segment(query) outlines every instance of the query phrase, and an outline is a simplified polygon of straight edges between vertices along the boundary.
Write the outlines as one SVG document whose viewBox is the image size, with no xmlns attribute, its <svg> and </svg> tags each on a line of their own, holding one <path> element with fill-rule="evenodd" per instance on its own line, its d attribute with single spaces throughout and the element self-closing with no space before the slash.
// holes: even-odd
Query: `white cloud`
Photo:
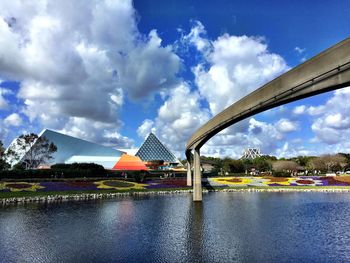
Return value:
<svg viewBox="0 0 350 263">
<path fill-rule="evenodd" d="M 179 69 L 180 65 L 180 60 L 178 56 L 173 53 L 170 46 L 165 47 L 161 47 L 161 40 L 154 29 L 149 34 L 148 42 L 138 45 L 129 53 L 128 57 L 129 63 L 125 63 L 120 64 L 119 71 L 120 72 L 121 84 L 124 85 L 127 92 L 132 98 L 136 99 L 144 97 L 151 94 L 152 92 L 164 88 L 168 88 L 175 85 L 177 81 L 175 76 Z M 120 59 L 123 61 L 124 57 Z"/>
<path fill-rule="evenodd" d="M 307 114 L 311 116 L 315 116 L 320 115 L 326 112 L 327 109 L 326 108 L 324 105 L 315 106 L 311 106 L 307 107 L 306 105 L 301 105 L 295 107 L 292 112 L 296 115 Z"/>
<path fill-rule="evenodd" d="M 31 122 L 38 120 L 41 125 L 45 127 L 77 133 L 82 124 L 87 129 L 86 136 L 98 140 L 106 139 L 108 144 L 109 139 L 97 131 L 102 126 L 112 132 L 118 125 L 118 111 L 122 106 L 125 96 L 135 99 L 146 97 L 158 91 L 175 85 L 177 73 L 180 67 L 180 58 L 173 53 L 171 46 L 162 46 L 160 38 L 154 29 L 146 37 L 137 30 L 136 14 L 131 0 L 108 1 L 49 1 L 45 0 L 33 2 L 15 0 L 0 2 L 0 79 L 20 81 L 20 89 L 17 95 L 25 103 L 22 113 L 28 116 Z M 6 102 L 0 93 L 0 108 L 6 107 Z M 87 135 L 88 131 L 100 136 Z"/>
<path fill-rule="evenodd" d="M 8 102 L 5 98 L 4 95 L 6 95 L 10 93 L 10 91 L 8 89 L 0 88 L 0 110 L 3 109 L 9 108 L 8 107 Z"/>
<path fill-rule="evenodd" d="M 302 62 L 306 61 L 305 53 L 306 49 L 305 48 L 301 48 L 297 46 L 297 47 L 294 48 L 294 50 L 297 54 L 300 59 L 300 62 Z"/>
<path fill-rule="evenodd" d="M 303 146 L 290 145 L 288 142 L 285 142 L 282 147 L 278 148 L 276 151 L 276 156 L 279 158 L 283 157 L 285 158 L 289 158 L 299 156 L 316 156 L 321 154 L 312 150 L 307 149 Z"/>
<path fill-rule="evenodd" d="M 188 36 L 193 41 L 191 42 L 203 56 L 205 61 L 200 63 L 192 69 L 195 76 L 195 82 L 199 90 L 200 94 L 208 103 L 211 114 L 214 115 L 221 111 L 270 80 L 287 70 L 288 68 L 283 58 L 276 54 L 270 52 L 262 37 L 234 36 L 226 34 L 222 35 L 213 41 L 205 38 L 205 30 L 202 24 L 198 22 L 192 29 Z M 244 148 L 252 146 L 263 148 L 264 151 L 270 152 L 276 149 L 278 142 L 283 136 L 283 131 L 278 131 L 273 125 L 258 121 L 253 118 L 238 123 L 222 132 L 211 139 L 202 149 L 203 154 L 240 157 Z"/>
<path fill-rule="evenodd" d="M 116 124 L 112 124 L 101 122 L 96 121 L 92 122 L 84 118 L 74 117 L 70 117 L 66 122 L 65 126 L 61 129 L 58 129 L 58 131 L 76 137 L 91 141 L 108 146 L 118 148 L 133 148 L 134 141 L 127 137 L 123 136 L 119 133 L 117 131 L 121 125 L 120 123 Z"/>
<path fill-rule="evenodd" d="M 299 123 L 283 118 L 274 123 L 269 123 L 257 120 L 256 118 L 250 118 L 241 126 L 239 131 L 232 126 L 224 130 L 216 135 L 211 139 L 202 147 L 201 152 L 204 155 L 219 157 L 227 156 L 233 158 L 240 158 L 244 149 L 249 148 L 260 148 L 262 153 L 262 154 L 275 155 L 282 157 L 288 157 L 306 154 L 312 152 L 305 149 L 302 145 L 294 148 L 288 147 L 288 143 L 285 145 L 285 134 L 295 131 L 299 129 Z M 288 151 L 283 149 L 287 147 Z M 238 123 L 239 124 L 245 122 L 245 121 Z"/>
<path fill-rule="evenodd" d="M 325 125 L 326 125 L 332 128 L 339 129 L 345 129 L 350 128 L 350 121 L 349 117 L 344 116 L 343 117 L 341 113 L 333 113 L 335 114 L 331 114 L 327 115 L 324 121 Z"/>
<path fill-rule="evenodd" d="M 232 36 L 225 34 L 213 41 L 208 38 L 204 27 L 199 21 L 195 21 L 194 25 L 188 34 L 182 36 L 181 43 L 185 49 L 190 46 L 195 47 L 198 53 L 192 56 L 199 56 L 202 60 L 192 70 L 195 76 L 195 83 L 199 91 L 190 91 L 189 84 L 184 83 L 173 89 L 169 96 L 163 95 L 164 104 L 160 107 L 157 117 L 153 120 L 146 119 L 138 130 L 139 136 L 144 137 L 149 131 L 153 130 L 161 140 L 168 143 L 169 148 L 183 154 L 186 142 L 195 131 L 211 117 L 268 81 L 287 70 L 288 68 L 283 58 L 278 55 L 269 52 L 263 38 L 240 36 Z M 252 119 L 243 121 L 222 131 L 203 146 L 201 152 L 205 155 L 224 156 L 228 155 L 239 157 L 244 148 L 250 146 L 262 147 L 266 152 L 270 152 L 277 148 L 278 142 L 283 136 L 283 131 L 278 131 L 275 126 Z M 206 103 L 201 103 L 202 100 L 208 103 L 209 109 L 205 107 Z"/>
<path fill-rule="evenodd" d="M 188 43 L 193 45 L 201 52 L 207 55 L 207 52 L 210 52 L 211 45 L 210 41 L 206 38 L 206 32 L 205 28 L 201 22 L 199 21 L 194 21 L 194 25 L 191 29 L 190 33 L 187 35 L 183 36 L 182 40 L 186 46 L 187 42 Z"/>
<path fill-rule="evenodd" d="M 299 126 L 297 122 L 294 122 L 284 118 L 281 118 L 276 124 L 277 129 L 281 132 L 284 133 L 286 133 L 298 130 Z"/>
<path fill-rule="evenodd" d="M 318 116 L 313 122 L 311 127 L 316 136 L 315 140 L 331 145 L 332 145 L 340 151 L 343 149 L 344 151 L 349 149 L 349 145 L 347 143 L 348 139 L 350 136 L 350 118 L 347 116 L 350 116 L 350 104 L 348 103 L 350 100 L 350 88 L 343 88 L 345 89 L 338 90 L 334 92 L 332 97 L 323 105 L 316 107 L 323 110 L 318 111 Z"/>
<path fill-rule="evenodd" d="M 134 147 L 134 140 L 130 139 L 127 137 L 123 136 L 117 132 L 113 132 L 106 130 L 103 135 L 103 136 L 107 142 L 104 143 L 105 145 L 112 146 L 119 148 L 124 148 L 129 149 Z"/>
<path fill-rule="evenodd" d="M 147 119 L 143 121 L 142 125 L 138 127 L 137 132 L 140 137 L 144 139 L 149 135 L 150 132 L 155 133 L 156 131 L 155 125 L 154 121 L 150 120 L 151 119 Z"/>
<path fill-rule="evenodd" d="M 301 106 L 297 106 L 293 109 L 293 113 L 297 115 L 299 115 L 305 113 L 306 107 L 305 105 L 299 105 Z"/>
<path fill-rule="evenodd" d="M 243 36 L 233 36 L 225 34 L 211 42 L 211 50 L 205 54 L 206 61 L 197 65 L 192 69 L 195 76 L 195 82 L 199 89 L 201 95 L 208 101 L 212 114 L 216 114 L 267 82 L 287 70 L 288 68 L 283 58 L 276 54 L 269 52 L 263 38 Z"/>
<path fill-rule="evenodd" d="M 157 117 L 153 120 L 145 120 L 138 130 L 138 134 L 142 137 L 147 136 L 150 131 L 156 134 L 163 143 L 164 143 L 179 156 L 184 154 L 185 144 L 194 131 L 209 120 L 210 115 L 207 109 L 202 109 L 200 106 L 200 95 L 195 91 L 191 92 L 190 88 L 187 83 L 181 83 L 172 90 L 170 92 L 164 104 L 159 108 Z"/>
<path fill-rule="evenodd" d="M 326 110 L 325 106 L 321 105 L 319 106 L 311 106 L 308 108 L 307 109 L 307 113 L 312 116 L 314 116 L 318 115 L 323 114 Z"/>
<path fill-rule="evenodd" d="M 305 52 L 305 48 L 301 48 L 297 46 L 297 47 L 294 48 L 295 51 L 300 55 Z"/>
<path fill-rule="evenodd" d="M 4 119 L 4 125 L 7 126 L 13 126 L 17 127 L 21 125 L 23 121 L 19 114 L 15 113 L 13 113 L 9 115 Z"/>
</svg>

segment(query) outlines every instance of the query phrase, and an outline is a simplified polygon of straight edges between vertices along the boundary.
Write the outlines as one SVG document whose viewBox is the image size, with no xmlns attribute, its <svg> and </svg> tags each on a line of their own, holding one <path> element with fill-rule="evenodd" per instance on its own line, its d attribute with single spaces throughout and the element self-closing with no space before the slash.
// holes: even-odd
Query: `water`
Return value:
<svg viewBox="0 0 350 263">
<path fill-rule="evenodd" d="M 0 207 L 0 262 L 342 262 L 350 260 L 350 194 L 339 193 L 209 193 L 204 196 L 203 204 L 194 204 L 191 199 L 191 195 L 172 195 L 135 198 L 131 197 L 109 200 L 81 202 L 70 202 L 51 204 L 40 204 Z"/>
</svg>

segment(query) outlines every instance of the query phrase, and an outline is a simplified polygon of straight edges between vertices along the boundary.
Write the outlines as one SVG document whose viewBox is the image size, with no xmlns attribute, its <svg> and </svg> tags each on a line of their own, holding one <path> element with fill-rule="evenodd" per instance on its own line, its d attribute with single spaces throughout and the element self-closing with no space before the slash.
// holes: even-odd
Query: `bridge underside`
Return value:
<svg viewBox="0 0 350 263">
<path fill-rule="evenodd" d="M 191 159 L 191 152 L 194 151 L 193 165 L 194 177 L 193 183 L 194 191 L 194 201 L 202 201 L 200 161 L 200 148 L 212 137 L 222 130 L 240 121 L 256 114 L 281 105 L 298 100 L 333 90 L 339 89 L 350 85 L 350 38 L 347 39 L 326 50 L 268 83 L 230 106 L 214 117 L 196 131 L 187 143 L 186 150 L 186 156 L 189 163 Z M 191 172 L 188 172 L 188 184 L 192 183 Z"/>
</svg>

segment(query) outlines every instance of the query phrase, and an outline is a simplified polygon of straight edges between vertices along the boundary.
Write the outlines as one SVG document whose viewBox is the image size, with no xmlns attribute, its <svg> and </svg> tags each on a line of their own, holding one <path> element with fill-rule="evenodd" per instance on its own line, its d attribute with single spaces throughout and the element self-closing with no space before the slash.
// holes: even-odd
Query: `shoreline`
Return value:
<svg viewBox="0 0 350 263">
<path fill-rule="evenodd" d="M 8 197 L 0 198 L 0 205 L 26 204 L 31 203 L 50 203 L 70 201 L 86 201 L 117 198 L 119 197 L 136 196 L 167 195 L 174 194 L 186 194 L 194 192 L 192 189 L 174 189 L 172 190 L 144 191 L 111 192 L 103 193 L 90 193 L 68 194 L 40 195 L 16 197 Z M 290 193 L 297 192 L 312 192 L 335 193 L 350 193 L 350 188 L 345 188 L 341 187 L 337 188 L 333 187 L 324 187 L 306 188 L 300 187 L 286 188 L 288 187 L 264 188 L 235 188 L 213 189 L 203 189 L 203 194 L 213 192 L 219 192 L 223 193 L 228 192 L 245 192 L 249 193 L 258 192 L 284 193 L 286 192 Z"/>
</svg>

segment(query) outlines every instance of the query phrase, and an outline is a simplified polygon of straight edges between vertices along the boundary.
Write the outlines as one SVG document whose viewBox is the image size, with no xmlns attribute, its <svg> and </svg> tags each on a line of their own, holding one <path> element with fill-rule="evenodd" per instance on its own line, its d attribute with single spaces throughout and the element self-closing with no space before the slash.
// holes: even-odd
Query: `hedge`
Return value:
<svg viewBox="0 0 350 263">
<path fill-rule="evenodd" d="M 8 170 L 0 171 L 0 179 L 15 179 L 38 178 L 75 178 L 104 177 L 108 175 L 107 171 L 97 173 L 96 170 L 91 170 L 85 169 L 87 170 L 69 169 L 48 169 L 46 170 Z"/>
<path fill-rule="evenodd" d="M 282 172 L 278 171 L 280 172 L 274 171 L 273 174 L 274 177 L 291 177 L 291 173 L 289 172 Z"/>
<path fill-rule="evenodd" d="M 91 170 L 103 172 L 105 171 L 104 167 L 101 165 L 93 163 L 71 163 L 73 164 L 57 163 L 59 164 L 52 165 L 51 168 L 53 170 Z"/>
</svg>

